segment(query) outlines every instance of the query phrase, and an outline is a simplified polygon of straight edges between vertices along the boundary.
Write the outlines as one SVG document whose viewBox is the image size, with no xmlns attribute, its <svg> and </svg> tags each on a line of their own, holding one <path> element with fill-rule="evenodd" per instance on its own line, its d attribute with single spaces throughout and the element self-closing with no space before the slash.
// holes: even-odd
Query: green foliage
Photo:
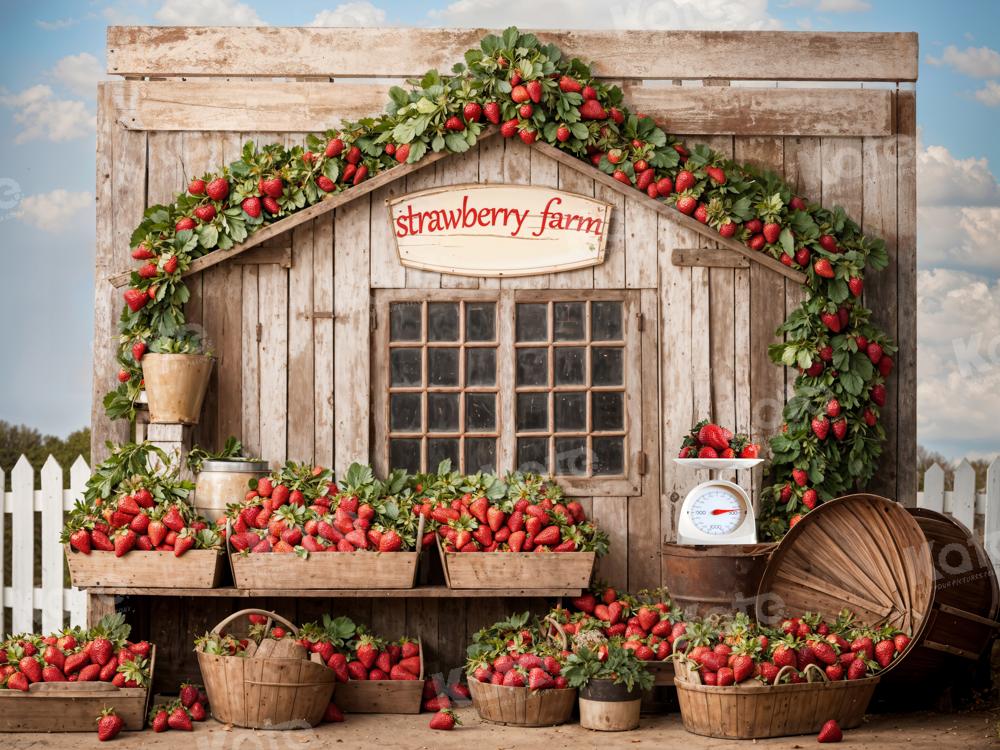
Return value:
<svg viewBox="0 0 1000 750">
<path fill-rule="evenodd" d="M 566 677 L 570 687 L 581 688 L 585 686 L 592 680 L 611 680 L 614 684 L 623 685 L 630 691 L 636 689 L 647 690 L 653 687 L 654 677 L 641 660 L 637 658 L 633 650 L 625 648 L 613 640 L 597 650 L 583 646 L 568 656 L 560 674 Z M 606 657 L 602 657 L 606 648 Z"/>
<path fill-rule="evenodd" d="M 221 450 L 217 452 L 211 452 L 199 446 L 192 447 L 185 459 L 187 468 L 191 473 L 197 475 L 200 471 L 205 460 L 225 460 L 230 459 L 259 460 L 243 456 L 243 445 L 236 437 L 230 436 Z"/>
<path fill-rule="evenodd" d="M 64 489 L 69 487 L 69 468 L 80 455 L 90 464 L 90 428 L 85 428 L 72 432 L 65 438 L 42 434 L 36 429 L 23 425 L 15 425 L 0 419 L 0 467 L 7 475 L 7 484 L 9 489 L 10 473 L 22 453 L 35 469 L 35 489 L 40 489 L 40 469 L 51 454 L 63 469 Z"/>
</svg>

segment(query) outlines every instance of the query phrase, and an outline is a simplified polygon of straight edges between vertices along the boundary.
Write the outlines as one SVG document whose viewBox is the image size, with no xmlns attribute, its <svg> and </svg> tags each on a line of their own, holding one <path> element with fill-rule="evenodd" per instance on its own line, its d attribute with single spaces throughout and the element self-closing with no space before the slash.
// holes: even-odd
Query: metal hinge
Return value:
<svg viewBox="0 0 1000 750">
<path fill-rule="evenodd" d="M 263 327 L 262 323 L 257 323 L 256 328 L 256 340 L 258 344 L 262 341 Z"/>
<path fill-rule="evenodd" d="M 641 313 L 637 313 L 637 319 L 638 331 L 642 332 L 645 328 L 645 318 L 644 314 L 640 312 Z"/>
<path fill-rule="evenodd" d="M 370 316 L 370 332 L 374 332 L 377 328 L 377 314 L 376 309 L 373 305 L 369 310 Z"/>
<path fill-rule="evenodd" d="M 647 472 L 647 454 L 643 451 L 639 451 L 636 458 L 638 474 L 643 477 Z"/>
</svg>

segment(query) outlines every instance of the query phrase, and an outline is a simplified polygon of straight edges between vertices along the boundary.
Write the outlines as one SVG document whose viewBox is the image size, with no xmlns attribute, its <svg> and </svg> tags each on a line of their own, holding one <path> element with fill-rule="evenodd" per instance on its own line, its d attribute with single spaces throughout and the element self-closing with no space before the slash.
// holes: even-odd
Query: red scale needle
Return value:
<svg viewBox="0 0 1000 750">
<path fill-rule="evenodd" d="M 730 509 L 724 509 L 719 508 L 711 510 L 711 515 L 715 516 L 724 514 L 729 513 L 738 512 L 738 509 L 734 508 Z"/>
</svg>

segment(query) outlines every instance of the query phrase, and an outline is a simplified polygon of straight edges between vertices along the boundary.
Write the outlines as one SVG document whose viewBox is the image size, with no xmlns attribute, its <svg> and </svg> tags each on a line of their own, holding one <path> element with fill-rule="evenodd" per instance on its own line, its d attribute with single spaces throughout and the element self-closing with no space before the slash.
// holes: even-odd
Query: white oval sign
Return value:
<svg viewBox="0 0 1000 750">
<path fill-rule="evenodd" d="M 598 265 L 603 262 L 611 204 L 589 197 L 542 186 L 468 184 L 434 188 L 387 200 L 391 225 L 401 264 L 408 267 L 451 274 L 484 277 L 502 277 L 544 274 Z"/>
</svg>

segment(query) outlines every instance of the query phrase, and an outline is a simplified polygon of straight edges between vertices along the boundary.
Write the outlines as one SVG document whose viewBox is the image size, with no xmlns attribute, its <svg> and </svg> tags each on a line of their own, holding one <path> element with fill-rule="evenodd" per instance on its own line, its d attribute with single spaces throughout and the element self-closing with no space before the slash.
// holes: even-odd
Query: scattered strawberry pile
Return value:
<svg viewBox="0 0 1000 750">
<path fill-rule="evenodd" d="M 679 454 L 679 458 L 694 458 L 711 459 L 718 458 L 729 459 L 736 458 L 751 459 L 759 457 L 759 446 L 751 441 L 747 434 L 735 434 L 728 429 L 706 420 L 698 422 L 684 439 Z"/>
<path fill-rule="evenodd" d="M 165 453 L 148 443 L 137 444 L 127 443 L 113 450 L 88 481 L 83 500 L 77 502 L 68 517 L 60 539 L 79 553 L 90 555 L 92 551 L 113 552 L 118 558 L 133 550 L 171 552 L 178 558 L 191 549 L 221 549 L 222 537 L 186 502 L 194 483 L 179 478 L 179 468 L 170 466 Z M 163 469 L 150 469 L 150 460 L 156 458 Z"/>
<path fill-rule="evenodd" d="M 394 472 L 384 481 L 376 479 L 370 467 L 353 463 L 339 484 L 332 482 L 332 473 L 327 469 L 289 462 L 281 469 L 252 483 L 253 487 L 242 501 L 230 505 L 225 516 L 216 522 L 224 535 L 226 523 L 230 523 L 229 544 L 239 553 L 294 553 L 306 558 L 311 553 L 365 551 L 392 552 L 416 549 L 417 519 L 410 511 L 412 495 L 408 486 L 410 478 L 403 472 Z"/>
<path fill-rule="evenodd" d="M 299 641 L 313 656 L 315 660 L 321 661 L 334 671 L 338 682 L 353 680 L 420 680 L 422 675 L 422 661 L 419 641 L 406 637 L 390 642 L 373 635 L 363 626 L 359 626 L 347 617 L 332 618 L 325 614 L 323 620 L 303 625 L 299 634 Z"/>
<path fill-rule="evenodd" d="M 821 499 L 832 497 L 872 477 L 885 435 L 877 421 L 891 362 L 872 364 L 870 343 L 887 356 L 895 350 L 885 333 L 874 325 L 862 299 L 866 268 L 883 269 L 888 261 L 883 240 L 867 238 L 841 208 L 828 209 L 799 197 L 777 175 L 742 165 L 703 145 L 690 148 L 664 132 L 649 116 L 628 110 L 620 88 L 596 79 L 588 64 L 511 27 L 498 36 L 489 33 L 447 76 L 431 70 L 408 90 L 393 86 L 387 112 L 307 139 L 305 148 L 246 144 L 238 161 L 192 181 L 171 205 L 150 206 L 130 239 L 133 258 L 140 263 L 126 292 L 119 357 L 125 379 L 104 401 L 110 417 L 134 417 L 134 402 L 141 388 L 141 367 L 133 348 L 154 337 L 172 337 L 184 322 L 183 307 L 190 295 L 181 277 L 196 257 L 240 243 L 260 228 L 400 164 L 417 162 L 429 152 L 465 152 L 475 145 L 485 126 L 499 126 L 502 136 L 530 144 L 538 140 L 592 163 L 615 179 L 717 230 L 721 237 L 738 241 L 806 274 L 806 298 L 778 331 L 780 339 L 769 352 L 774 362 L 799 369 L 795 396 L 784 409 L 785 430 L 772 440 L 774 482 L 779 488 L 794 468 L 808 471 Z M 839 400 L 848 423 L 845 439 L 820 444 L 809 428 L 817 408 L 831 397 Z M 780 538 L 793 512 L 775 502 L 765 508 L 764 532 Z"/>
<path fill-rule="evenodd" d="M 467 685 L 459 681 L 445 684 L 439 675 L 425 679 L 422 698 L 422 711 L 435 712 L 451 708 L 455 706 L 467 705 L 471 699 L 471 695 Z"/>
<path fill-rule="evenodd" d="M 159 733 L 170 730 L 183 731 L 193 731 L 192 722 L 202 722 L 206 720 L 209 708 L 208 696 L 200 685 L 188 683 L 182 683 L 179 690 L 179 695 L 177 699 L 164 704 L 155 705 L 149 715 L 150 725 L 153 731 Z"/>
<path fill-rule="evenodd" d="M 635 594 L 620 594 L 612 587 L 598 586 L 594 590 L 571 600 L 572 610 L 556 608 L 549 617 L 560 623 L 568 635 L 597 631 L 606 638 L 620 642 L 625 649 L 632 650 L 641 661 L 661 661 L 670 657 L 672 644 L 677 632 L 683 632 L 683 619 L 679 610 L 673 606 L 665 589 L 639 591 Z"/>
<path fill-rule="evenodd" d="M 428 518 L 423 544 L 429 544 L 437 534 L 445 552 L 596 552 L 601 556 L 608 551 L 608 536 L 587 519 L 582 505 L 576 501 L 566 501 L 558 485 L 537 475 L 512 472 L 504 480 L 492 474 L 463 475 L 450 471 L 450 462 L 446 461 L 438 468 L 438 474 L 417 477 L 418 497 L 414 500 L 413 511 Z"/>
<path fill-rule="evenodd" d="M 681 624 L 684 630 L 676 636 L 679 657 L 698 671 L 702 684 L 726 686 L 754 679 L 766 684 L 795 683 L 825 679 L 833 681 L 862 679 L 874 675 L 892 664 L 906 649 L 910 642 L 909 636 L 890 627 L 869 627 L 856 623 L 853 614 L 845 610 L 831 623 L 818 615 L 809 613 L 781 621 L 777 628 L 768 628 L 752 623 L 744 614 L 721 620 L 693 621 Z"/>
<path fill-rule="evenodd" d="M 563 665 L 570 652 L 564 647 L 555 645 L 548 637 L 547 627 L 537 620 L 529 623 L 530 613 L 524 612 L 482 629 L 474 635 L 473 642 L 468 648 L 467 679 L 507 687 L 527 688 L 533 691 L 548 689 L 566 689 L 568 685 L 566 678 L 560 674 Z"/>
<path fill-rule="evenodd" d="M 14 635 L 0 643 L 0 688 L 28 692 L 30 684 L 45 682 L 108 682 L 119 688 L 145 687 L 149 684 L 151 644 L 146 641 L 131 642 L 127 639 L 131 630 L 120 613 L 105 616 L 95 627 L 88 630 L 75 628 L 44 637 L 36 635 Z"/>
</svg>

